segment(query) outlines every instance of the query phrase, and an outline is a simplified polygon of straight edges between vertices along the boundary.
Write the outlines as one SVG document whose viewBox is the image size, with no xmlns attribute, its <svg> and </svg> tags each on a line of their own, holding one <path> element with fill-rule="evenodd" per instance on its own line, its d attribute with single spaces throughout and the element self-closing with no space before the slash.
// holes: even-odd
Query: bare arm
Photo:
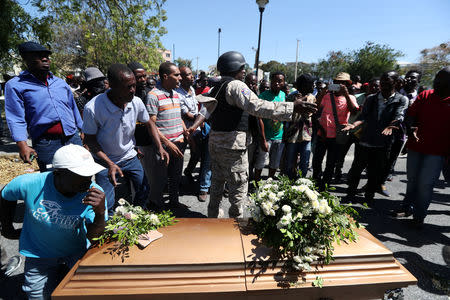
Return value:
<svg viewBox="0 0 450 300">
<path fill-rule="evenodd" d="M 172 154 L 178 157 L 183 157 L 183 153 L 179 150 L 177 146 L 164 136 L 158 128 L 156 128 L 161 142 L 162 142 Z M 151 115 L 150 117 L 151 121 L 155 122 L 156 124 L 156 115 Z M 183 123 L 183 128 L 185 128 L 184 121 Z"/>
<path fill-rule="evenodd" d="M 87 224 L 87 237 L 91 242 L 93 238 L 99 237 L 103 232 L 106 225 L 105 218 L 105 194 L 97 188 L 93 187 L 89 189 L 89 190 L 86 196 L 83 200 L 83 204 L 87 205 L 91 205 L 94 211 L 95 215 L 93 223 Z"/>
<path fill-rule="evenodd" d="M 93 135 L 85 134 L 84 143 L 88 146 L 89 150 L 102 160 L 103 160 L 108 168 L 108 175 L 112 184 L 115 186 L 117 185 L 116 177 L 116 173 L 119 173 L 119 177 L 123 177 L 123 174 L 121 169 L 112 161 L 109 158 L 104 152 L 98 142 L 96 138 L 96 135 Z"/>
<path fill-rule="evenodd" d="M 0 191 L 0 217 L 1 229 L 1 233 L 5 238 L 12 239 L 18 239 L 20 235 L 21 229 L 16 230 L 13 225 L 13 219 L 15 214 L 15 210 L 17 205 L 17 201 L 7 201 L 1 197 L 1 193 L 2 189 Z"/>
</svg>

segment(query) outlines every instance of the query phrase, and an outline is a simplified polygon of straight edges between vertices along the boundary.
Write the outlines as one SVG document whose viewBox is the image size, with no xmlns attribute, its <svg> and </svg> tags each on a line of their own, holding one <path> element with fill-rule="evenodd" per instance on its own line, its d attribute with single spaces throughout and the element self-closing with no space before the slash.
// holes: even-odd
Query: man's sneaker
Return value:
<svg viewBox="0 0 450 300">
<path fill-rule="evenodd" d="M 198 200 L 201 202 L 205 202 L 207 199 L 207 192 L 205 191 L 200 191 L 199 195 L 198 196 Z"/>
<path fill-rule="evenodd" d="M 380 187 L 380 190 L 379 188 L 378 193 L 386 197 L 390 197 L 390 195 L 387 190 L 386 186 L 383 183 Z"/>
<path fill-rule="evenodd" d="M 22 258 L 19 256 L 14 256 L 10 258 L 6 264 L 3 270 L 4 270 L 4 275 L 7 277 L 11 276 L 13 272 L 19 268 L 22 262 Z"/>
</svg>

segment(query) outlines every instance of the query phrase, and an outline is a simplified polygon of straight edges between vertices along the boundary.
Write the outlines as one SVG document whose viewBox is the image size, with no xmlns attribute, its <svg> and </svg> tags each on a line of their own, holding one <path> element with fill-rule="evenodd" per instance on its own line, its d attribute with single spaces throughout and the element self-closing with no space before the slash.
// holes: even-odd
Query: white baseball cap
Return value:
<svg viewBox="0 0 450 300">
<path fill-rule="evenodd" d="M 104 167 L 99 164 L 95 162 L 91 154 L 88 150 L 81 146 L 73 144 L 69 144 L 58 149 L 55 153 L 53 158 L 51 167 L 55 169 L 67 169 L 81 176 L 92 176 L 105 169 Z"/>
</svg>

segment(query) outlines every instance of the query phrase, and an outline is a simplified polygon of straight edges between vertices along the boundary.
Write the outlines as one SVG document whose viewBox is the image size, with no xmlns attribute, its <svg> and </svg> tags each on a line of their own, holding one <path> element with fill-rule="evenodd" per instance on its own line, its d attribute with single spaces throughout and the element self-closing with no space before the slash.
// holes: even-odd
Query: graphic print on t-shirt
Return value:
<svg viewBox="0 0 450 300">
<path fill-rule="evenodd" d="M 79 215 L 66 215 L 62 214 L 62 207 L 58 203 L 54 201 L 46 200 L 42 199 L 39 204 L 43 206 L 33 211 L 33 217 L 40 221 L 43 221 L 47 223 L 53 224 L 62 228 L 67 229 L 71 229 L 78 228 L 81 224 L 82 220 Z"/>
</svg>

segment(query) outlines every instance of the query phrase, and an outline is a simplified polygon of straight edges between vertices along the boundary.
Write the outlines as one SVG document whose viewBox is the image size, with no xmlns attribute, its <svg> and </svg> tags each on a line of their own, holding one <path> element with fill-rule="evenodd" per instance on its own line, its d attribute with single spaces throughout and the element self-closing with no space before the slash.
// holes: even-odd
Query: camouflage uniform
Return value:
<svg viewBox="0 0 450 300">
<path fill-rule="evenodd" d="M 248 164 L 247 147 L 251 142 L 251 135 L 248 130 L 242 131 L 232 131 L 228 132 L 211 130 L 209 140 L 209 147 L 211 158 L 211 165 L 212 173 L 210 193 L 210 201 L 208 207 L 208 217 L 217 217 L 222 196 L 225 182 L 228 182 L 229 194 L 229 200 L 231 204 L 229 215 L 231 217 L 243 217 L 243 206 L 247 198 L 248 180 Z M 248 88 L 244 82 L 237 80 L 233 80 L 227 85 L 225 97 L 228 104 L 235 106 L 241 109 L 245 112 L 243 118 L 248 118 L 248 114 L 263 118 L 267 118 L 282 121 L 290 121 L 293 113 L 293 103 L 287 102 L 271 102 L 262 100 Z M 208 113 L 212 113 L 213 108 L 208 108 Z"/>
</svg>

